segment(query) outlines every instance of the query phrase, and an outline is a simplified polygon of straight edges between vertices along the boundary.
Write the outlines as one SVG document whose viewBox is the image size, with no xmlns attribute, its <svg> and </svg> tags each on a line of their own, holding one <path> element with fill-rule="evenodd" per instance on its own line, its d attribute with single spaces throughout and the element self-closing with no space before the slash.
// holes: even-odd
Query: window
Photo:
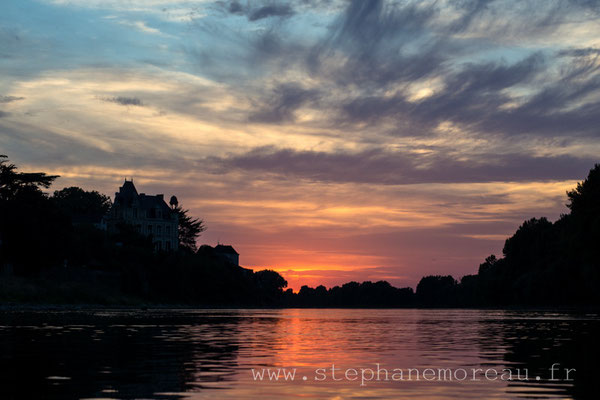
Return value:
<svg viewBox="0 0 600 400">
<path fill-rule="evenodd" d="M 165 248 L 167 251 L 171 250 L 171 243 L 168 241 L 166 241 L 165 244 Z"/>
<path fill-rule="evenodd" d="M 152 233 L 153 226 L 152 225 L 148 225 L 147 230 L 148 234 L 152 234 Z"/>
<path fill-rule="evenodd" d="M 160 236 L 161 234 L 161 226 L 159 225 L 157 225 L 156 228 L 157 235 Z"/>
<path fill-rule="evenodd" d="M 170 226 L 166 226 L 165 229 L 165 231 L 166 235 L 170 235 L 171 231 L 170 233 Z"/>
<path fill-rule="evenodd" d="M 138 217 L 138 210 L 137 208 L 133 208 L 133 217 L 136 218 Z"/>
</svg>

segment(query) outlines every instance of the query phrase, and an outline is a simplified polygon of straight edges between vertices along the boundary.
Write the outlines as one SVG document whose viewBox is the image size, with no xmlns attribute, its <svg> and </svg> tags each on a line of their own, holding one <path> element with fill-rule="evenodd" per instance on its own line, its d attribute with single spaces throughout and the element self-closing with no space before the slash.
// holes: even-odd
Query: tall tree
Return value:
<svg viewBox="0 0 600 400">
<path fill-rule="evenodd" d="M 179 221 L 178 220 L 179 228 L 178 227 L 179 244 L 180 248 L 188 249 L 192 251 L 197 251 L 197 245 L 196 241 L 200 234 L 206 230 L 203 220 L 188 215 L 189 210 L 185 209 L 178 205 L 173 210 L 177 212 Z"/>
</svg>

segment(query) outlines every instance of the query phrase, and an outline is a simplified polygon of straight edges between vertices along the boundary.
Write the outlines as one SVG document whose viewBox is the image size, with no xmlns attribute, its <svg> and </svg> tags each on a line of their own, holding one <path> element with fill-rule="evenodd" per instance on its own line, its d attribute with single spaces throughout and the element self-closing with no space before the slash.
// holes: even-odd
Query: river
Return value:
<svg viewBox="0 0 600 400">
<path fill-rule="evenodd" d="M 13 399 L 372 399 L 418 398 L 423 399 L 489 399 L 548 398 L 573 399 L 596 398 L 596 378 L 598 370 L 600 319 L 599 314 L 569 312 L 435 309 L 398 309 L 168 310 L 59 310 L 5 310 L 0 312 L 0 399 Z"/>
</svg>

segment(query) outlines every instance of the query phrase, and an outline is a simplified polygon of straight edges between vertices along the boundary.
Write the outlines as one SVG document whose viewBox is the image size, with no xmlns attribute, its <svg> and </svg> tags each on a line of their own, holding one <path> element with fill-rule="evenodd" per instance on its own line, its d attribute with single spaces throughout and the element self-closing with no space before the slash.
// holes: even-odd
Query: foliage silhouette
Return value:
<svg viewBox="0 0 600 400">
<path fill-rule="evenodd" d="M 179 242 L 179 246 L 190 251 L 197 251 L 197 240 L 201 233 L 206 230 L 203 220 L 189 216 L 189 210 L 185 209 L 178 205 L 177 198 L 173 201 L 172 197 L 171 203 L 178 215 L 178 222 L 179 226 L 178 230 Z"/>
<path fill-rule="evenodd" d="M 55 191 L 51 199 L 52 201 L 61 212 L 69 216 L 74 223 L 90 223 L 99 222 L 102 218 L 109 210 L 112 204 L 109 197 L 96 191 L 86 191 L 78 187 L 70 187 Z"/>
</svg>

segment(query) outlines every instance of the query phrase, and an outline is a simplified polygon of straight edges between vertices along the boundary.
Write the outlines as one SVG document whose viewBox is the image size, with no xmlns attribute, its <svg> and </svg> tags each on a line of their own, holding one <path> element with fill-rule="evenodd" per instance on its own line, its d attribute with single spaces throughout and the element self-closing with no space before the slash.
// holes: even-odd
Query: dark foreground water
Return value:
<svg viewBox="0 0 600 400">
<path fill-rule="evenodd" d="M 600 320 L 599 315 L 580 313 L 462 310 L 339 310 L 292 309 L 288 310 L 230 310 L 6 311 L 0 312 L 0 399 L 51 399 L 134 398 L 153 399 L 206 398 L 229 399 L 259 398 L 264 399 L 386 399 L 409 398 L 433 399 L 546 398 L 598 398 Z M 567 380 L 565 369 L 572 369 Z"/>
</svg>

